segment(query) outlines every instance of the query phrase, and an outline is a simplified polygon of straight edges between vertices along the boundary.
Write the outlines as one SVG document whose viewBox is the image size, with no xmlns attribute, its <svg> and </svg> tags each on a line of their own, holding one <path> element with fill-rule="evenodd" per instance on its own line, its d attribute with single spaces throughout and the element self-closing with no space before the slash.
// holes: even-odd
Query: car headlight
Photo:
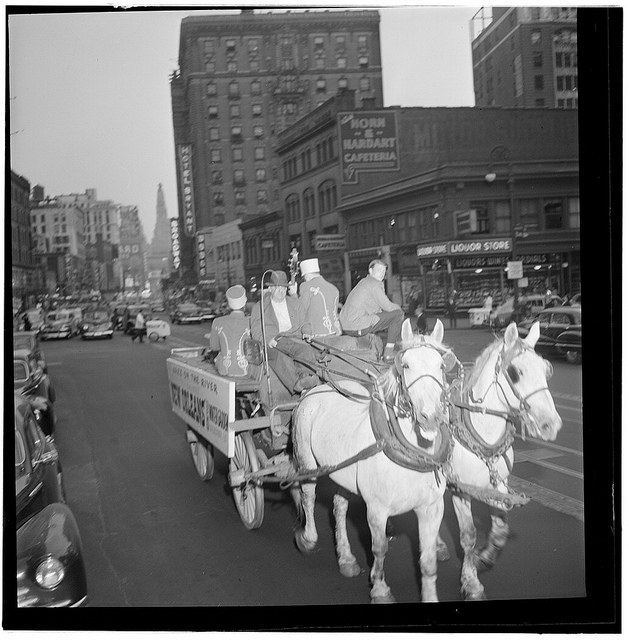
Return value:
<svg viewBox="0 0 629 640">
<path fill-rule="evenodd" d="M 35 577 L 36 582 L 43 588 L 51 589 L 59 585 L 65 576 L 65 569 L 62 563 L 57 559 L 52 557 L 48 557 L 39 564 L 36 570 Z"/>
</svg>

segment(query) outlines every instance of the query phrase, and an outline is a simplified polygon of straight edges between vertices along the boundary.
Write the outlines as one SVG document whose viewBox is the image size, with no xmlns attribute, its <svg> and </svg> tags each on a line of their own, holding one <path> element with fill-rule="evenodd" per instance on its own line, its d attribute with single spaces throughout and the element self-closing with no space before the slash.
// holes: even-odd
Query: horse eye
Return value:
<svg viewBox="0 0 629 640">
<path fill-rule="evenodd" d="M 518 382 L 519 378 L 519 373 L 515 366 L 514 365 L 510 365 L 507 369 L 507 373 L 509 377 L 514 383 Z"/>
</svg>

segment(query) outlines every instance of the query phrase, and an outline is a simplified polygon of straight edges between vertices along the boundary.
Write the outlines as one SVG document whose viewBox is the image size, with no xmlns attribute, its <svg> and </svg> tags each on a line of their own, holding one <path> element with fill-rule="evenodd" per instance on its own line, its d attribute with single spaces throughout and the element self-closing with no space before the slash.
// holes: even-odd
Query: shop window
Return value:
<svg viewBox="0 0 629 640">
<path fill-rule="evenodd" d="M 580 199 L 577 197 L 568 198 L 569 220 L 569 228 L 580 228 Z"/>
<path fill-rule="evenodd" d="M 561 229 L 563 226 L 563 203 L 561 199 L 552 199 L 543 201 L 543 208 L 545 219 L 545 229 Z"/>
</svg>

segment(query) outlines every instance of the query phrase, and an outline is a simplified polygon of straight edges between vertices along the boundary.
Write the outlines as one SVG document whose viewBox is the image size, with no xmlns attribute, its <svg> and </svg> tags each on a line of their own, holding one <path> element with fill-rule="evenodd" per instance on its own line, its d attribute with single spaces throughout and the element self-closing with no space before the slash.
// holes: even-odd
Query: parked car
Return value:
<svg viewBox="0 0 629 640">
<path fill-rule="evenodd" d="M 108 310 L 94 310 L 85 312 L 83 319 L 81 330 L 81 339 L 92 339 L 107 338 L 112 339 L 114 331 L 111 315 Z"/>
<path fill-rule="evenodd" d="M 55 338 L 61 338 L 68 339 L 75 335 L 79 335 L 82 317 L 82 311 L 78 308 L 71 309 L 63 308 L 58 309 L 47 313 L 44 318 L 44 324 L 40 332 L 41 339 L 44 340 Z"/>
<path fill-rule="evenodd" d="M 41 418 L 40 423 L 45 435 L 54 436 L 55 420 L 53 405 L 56 398 L 56 394 L 50 379 L 41 366 L 37 358 L 30 349 L 14 349 L 14 392 L 20 393 L 27 398 L 41 398 L 36 404 L 36 410 Z"/>
<path fill-rule="evenodd" d="M 577 307 L 581 307 L 581 293 L 577 293 L 569 298 L 569 305 L 572 306 Z"/>
<path fill-rule="evenodd" d="M 555 305 L 561 305 L 561 297 L 554 295 L 532 294 L 530 295 L 520 296 L 519 300 L 521 304 L 527 308 L 526 318 L 534 318 L 539 312 L 550 304 Z M 490 314 L 490 325 L 499 328 L 505 327 L 513 320 L 514 304 L 514 297 L 509 297 Z"/>
<path fill-rule="evenodd" d="M 145 304 L 131 304 L 126 306 L 123 313 L 123 329 L 124 333 L 130 333 L 135 327 L 135 319 L 141 310 L 146 319 L 150 311 L 149 305 Z"/>
<path fill-rule="evenodd" d="M 535 348 L 541 352 L 562 354 L 569 363 L 577 364 L 581 362 L 582 341 L 581 322 L 581 309 L 577 307 L 558 306 L 551 308 L 545 309 L 538 314 L 536 318 L 521 322 L 518 327 L 518 331 L 521 337 L 526 337 L 534 321 L 540 321 L 540 337 Z"/>
<path fill-rule="evenodd" d="M 23 316 L 26 314 L 29 320 L 31 326 L 30 330 L 34 331 L 38 331 L 42 328 L 44 321 L 44 314 L 40 309 L 36 308 L 31 308 L 25 312 L 18 315 L 18 325 L 20 330 L 24 330 L 24 321 Z"/>
<path fill-rule="evenodd" d="M 16 393 L 14 397 L 15 447 L 15 463 L 17 562 L 17 607 L 77 607 L 86 606 L 88 602 L 87 581 L 80 534 L 76 520 L 66 502 L 62 472 L 57 450 L 51 438 L 45 436 L 37 421 L 32 405 L 28 399 Z"/>
<path fill-rule="evenodd" d="M 176 324 L 193 323 L 202 323 L 202 314 L 200 309 L 195 303 L 183 303 L 178 305 L 177 305 L 174 311 L 171 315 L 171 321 Z"/>
<path fill-rule="evenodd" d="M 197 305 L 199 309 L 201 316 L 203 322 L 210 321 L 214 320 L 216 316 L 216 312 L 213 305 L 210 303 L 198 302 Z"/>
<path fill-rule="evenodd" d="M 48 370 L 46 358 L 41 348 L 39 335 L 37 331 L 19 331 L 13 333 L 13 349 L 16 350 L 24 349 L 29 350 L 36 359 L 44 372 L 47 373 Z"/>
</svg>

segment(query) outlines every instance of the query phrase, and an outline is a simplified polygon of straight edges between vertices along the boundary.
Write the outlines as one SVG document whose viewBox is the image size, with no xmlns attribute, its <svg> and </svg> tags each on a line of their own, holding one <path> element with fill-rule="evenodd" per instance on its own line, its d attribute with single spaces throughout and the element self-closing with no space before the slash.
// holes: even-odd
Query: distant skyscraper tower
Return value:
<svg viewBox="0 0 629 640">
<path fill-rule="evenodd" d="M 149 280 L 151 291 L 156 294 L 161 291 L 161 279 L 166 278 L 170 275 L 172 259 L 171 254 L 171 231 L 161 182 L 158 186 L 156 212 L 156 221 L 152 240 L 147 253 L 148 281 Z"/>
</svg>

